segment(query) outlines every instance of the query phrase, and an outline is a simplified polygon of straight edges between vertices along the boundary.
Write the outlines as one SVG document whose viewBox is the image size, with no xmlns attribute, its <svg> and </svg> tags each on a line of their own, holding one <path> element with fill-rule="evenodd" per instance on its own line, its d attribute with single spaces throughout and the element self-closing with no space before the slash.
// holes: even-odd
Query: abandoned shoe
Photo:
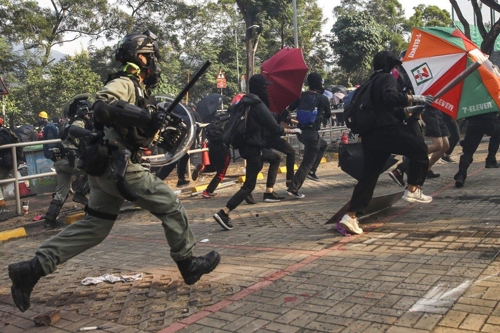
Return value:
<svg viewBox="0 0 500 333">
<path fill-rule="evenodd" d="M 179 261 L 176 262 L 180 272 L 184 280 L 187 285 L 191 285 L 195 283 L 200 279 L 202 275 L 207 274 L 211 272 L 216 268 L 220 261 L 220 255 L 215 251 L 211 251 L 204 256 L 200 257 L 196 257 L 192 256 L 190 258 Z"/>
<path fill-rule="evenodd" d="M 45 275 L 43 270 L 37 258 L 35 257 L 29 261 L 24 261 L 8 265 L 8 273 L 11 280 L 12 281 L 11 294 L 15 304 L 20 311 L 24 312 L 30 308 L 30 296 L 34 287 L 40 278 Z"/>
</svg>

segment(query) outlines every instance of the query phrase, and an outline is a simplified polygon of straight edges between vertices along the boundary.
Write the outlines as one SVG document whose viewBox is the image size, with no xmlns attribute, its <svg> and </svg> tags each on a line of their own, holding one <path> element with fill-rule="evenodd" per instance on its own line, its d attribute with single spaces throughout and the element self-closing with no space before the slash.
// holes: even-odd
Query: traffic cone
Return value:
<svg viewBox="0 0 500 333">
<path fill-rule="evenodd" d="M 202 163 L 204 166 L 209 165 L 210 165 L 209 153 L 208 150 L 202 152 Z M 202 149 L 207 148 L 207 143 L 204 141 L 202 144 Z"/>
</svg>

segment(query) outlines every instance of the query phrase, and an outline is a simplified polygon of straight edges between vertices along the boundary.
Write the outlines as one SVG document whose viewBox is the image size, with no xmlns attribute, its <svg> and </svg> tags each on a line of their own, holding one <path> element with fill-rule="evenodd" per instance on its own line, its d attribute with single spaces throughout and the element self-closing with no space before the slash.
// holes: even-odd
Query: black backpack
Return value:
<svg viewBox="0 0 500 333">
<path fill-rule="evenodd" d="M 27 124 L 26 124 L 14 129 L 14 132 L 18 138 L 20 142 L 28 142 L 37 141 L 38 139 L 38 134 L 33 125 Z"/>
<path fill-rule="evenodd" d="M 307 92 L 302 94 L 301 96 L 299 105 L 297 109 L 296 119 L 301 126 L 305 126 L 309 125 L 314 124 L 318 112 L 317 108 L 318 98 L 318 93 Z"/>
<path fill-rule="evenodd" d="M 351 131 L 352 133 L 362 135 L 371 129 L 376 121 L 378 116 L 372 104 L 372 89 L 375 76 L 366 81 L 354 91 L 352 98 L 347 105 L 344 105 L 344 118 L 346 125 Z"/>
<path fill-rule="evenodd" d="M 246 126 L 250 107 L 240 102 L 234 106 L 234 108 L 230 114 L 228 121 L 224 127 L 224 131 L 222 135 L 222 141 L 225 146 L 235 148 L 233 149 L 238 149 L 244 145 L 246 141 Z"/>
<path fill-rule="evenodd" d="M 43 129 L 43 139 L 45 140 L 58 139 L 59 137 L 59 130 L 57 126 L 53 123 L 48 123 Z M 53 148 L 56 147 L 57 143 L 53 143 L 49 144 L 43 144 L 43 148 L 44 156 L 48 159 L 52 159 L 53 155 Z"/>
<path fill-rule="evenodd" d="M 205 129 L 205 135 L 209 142 L 215 143 L 218 142 L 222 142 L 222 137 L 224 132 L 224 128 L 228 121 L 230 117 L 228 113 L 217 115 L 216 116 Z"/>
<path fill-rule="evenodd" d="M 19 143 L 18 137 L 9 129 L 4 127 L 0 127 L 0 145 L 4 144 L 8 144 Z M 11 149 L 0 149 L 0 167 L 4 168 L 9 170 L 13 168 L 13 157 Z M 16 150 L 17 159 L 20 163 L 24 159 L 23 152 L 23 147 L 17 147 Z"/>
</svg>

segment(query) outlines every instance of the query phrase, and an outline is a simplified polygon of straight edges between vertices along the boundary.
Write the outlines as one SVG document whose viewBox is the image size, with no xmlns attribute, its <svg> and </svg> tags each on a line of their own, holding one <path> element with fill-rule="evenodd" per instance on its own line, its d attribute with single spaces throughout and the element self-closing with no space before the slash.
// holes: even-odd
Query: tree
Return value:
<svg viewBox="0 0 500 333">
<path fill-rule="evenodd" d="M 382 46 L 384 29 L 379 24 L 375 22 L 374 18 L 365 12 L 359 12 L 352 11 L 344 13 L 338 17 L 331 31 L 334 36 L 330 43 L 331 46 L 338 58 L 337 64 L 346 71 L 348 78 L 348 84 L 350 84 L 350 75 L 355 72 L 361 69 L 365 70 L 370 68 L 373 55 L 380 50 Z"/>
<path fill-rule="evenodd" d="M 449 11 L 443 10 L 436 6 L 427 6 L 422 4 L 413 8 L 415 13 L 408 19 L 406 26 L 406 30 L 410 32 L 413 27 L 438 26 L 451 26 L 453 22 L 452 23 L 451 17 Z"/>
<path fill-rule="evenodd" d="M 500 33 L 500 19 L 495 22 L 491 22 L 491 28 L 488 30 L 486 29 L 484 20 L 481 12 L 481 8 L 477 0 L 470 0 L 476 19 L 476 24 L 480 34 L 483 39 L 480 47 L 483 52 L 490 55 L 493 51 L 495 42 L 497 38 Z M 464 27 L 464 34 L 469 38 L 471 38 L 470 30 L 470 26 L 468 22 L 463 15 L 461 9 L 455 0 L 449 0 L 460 21 Z M 500 5 L 494 0 L 480 0 L 480 2 L 495 11 L 500 13 Z"/>
<path fill-rule="evenodd" d="M 81 1 L 77 0 L 51 1 L 52 8 L 40 7 L 37 1 L 31 0 L 7 0 L 4 5 L 0 6 L 0 32 L 12 43 L 21 43 L 25 50 L 39 50 L 41 55 L 40 64 L 44 69 L 52 59 L 50 53 L 53 46 L 76 40 L 84 36 L 96 39 L 101 38 L 111 39 L 115 37 L 127 28 L 126 16 L 118 7 L 109 5 L 107 0 L 91 0 Z M 104 15 L 96 15 L 96 13 L 107 13 Z"/>
</svg>

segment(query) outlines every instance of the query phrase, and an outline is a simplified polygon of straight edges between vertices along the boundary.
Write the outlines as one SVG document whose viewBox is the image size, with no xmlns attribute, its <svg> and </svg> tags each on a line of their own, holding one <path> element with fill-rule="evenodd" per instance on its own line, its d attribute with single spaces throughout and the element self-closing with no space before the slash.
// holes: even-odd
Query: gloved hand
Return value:
<svg viewBox="0 0 500 333">
<path fill-rule="evenodd" d="M 148 128 L 152 130 L 152 132 L 155 132 L 161 128 L 164 122 L 166 117 L 166 113 L 163 111 L 157 111 L 152 114 L 151 120 Z"/>
<path fill-rule="evenodd" d="M 285 133 L 290 134 L 301 134 L 302 132 L 302 130 L 298 128 L 287 128 L 286 130 L 285 128 Z"/>
<path fill-rule="evenodd" d="M 102 132 L 93 132 L 89 135 L 88 140 L 90 144 L 97 143 L 102 139 Z"/>
<path fill-rule="evenodd" d="M 419 104 L 427 104 L 429 105 L 433 103 L 434 97 L 431 95 L 413 95 L 413 102 Z"/>
<path fill-rule="evenodd" d="M 406 116 L 408 116 L 412 114 L 419 113 L 425 108 L 425 105 L 415 105 L 417 106 L 413 106 L 404 108 L 404 112 Z"/>
</svg>

